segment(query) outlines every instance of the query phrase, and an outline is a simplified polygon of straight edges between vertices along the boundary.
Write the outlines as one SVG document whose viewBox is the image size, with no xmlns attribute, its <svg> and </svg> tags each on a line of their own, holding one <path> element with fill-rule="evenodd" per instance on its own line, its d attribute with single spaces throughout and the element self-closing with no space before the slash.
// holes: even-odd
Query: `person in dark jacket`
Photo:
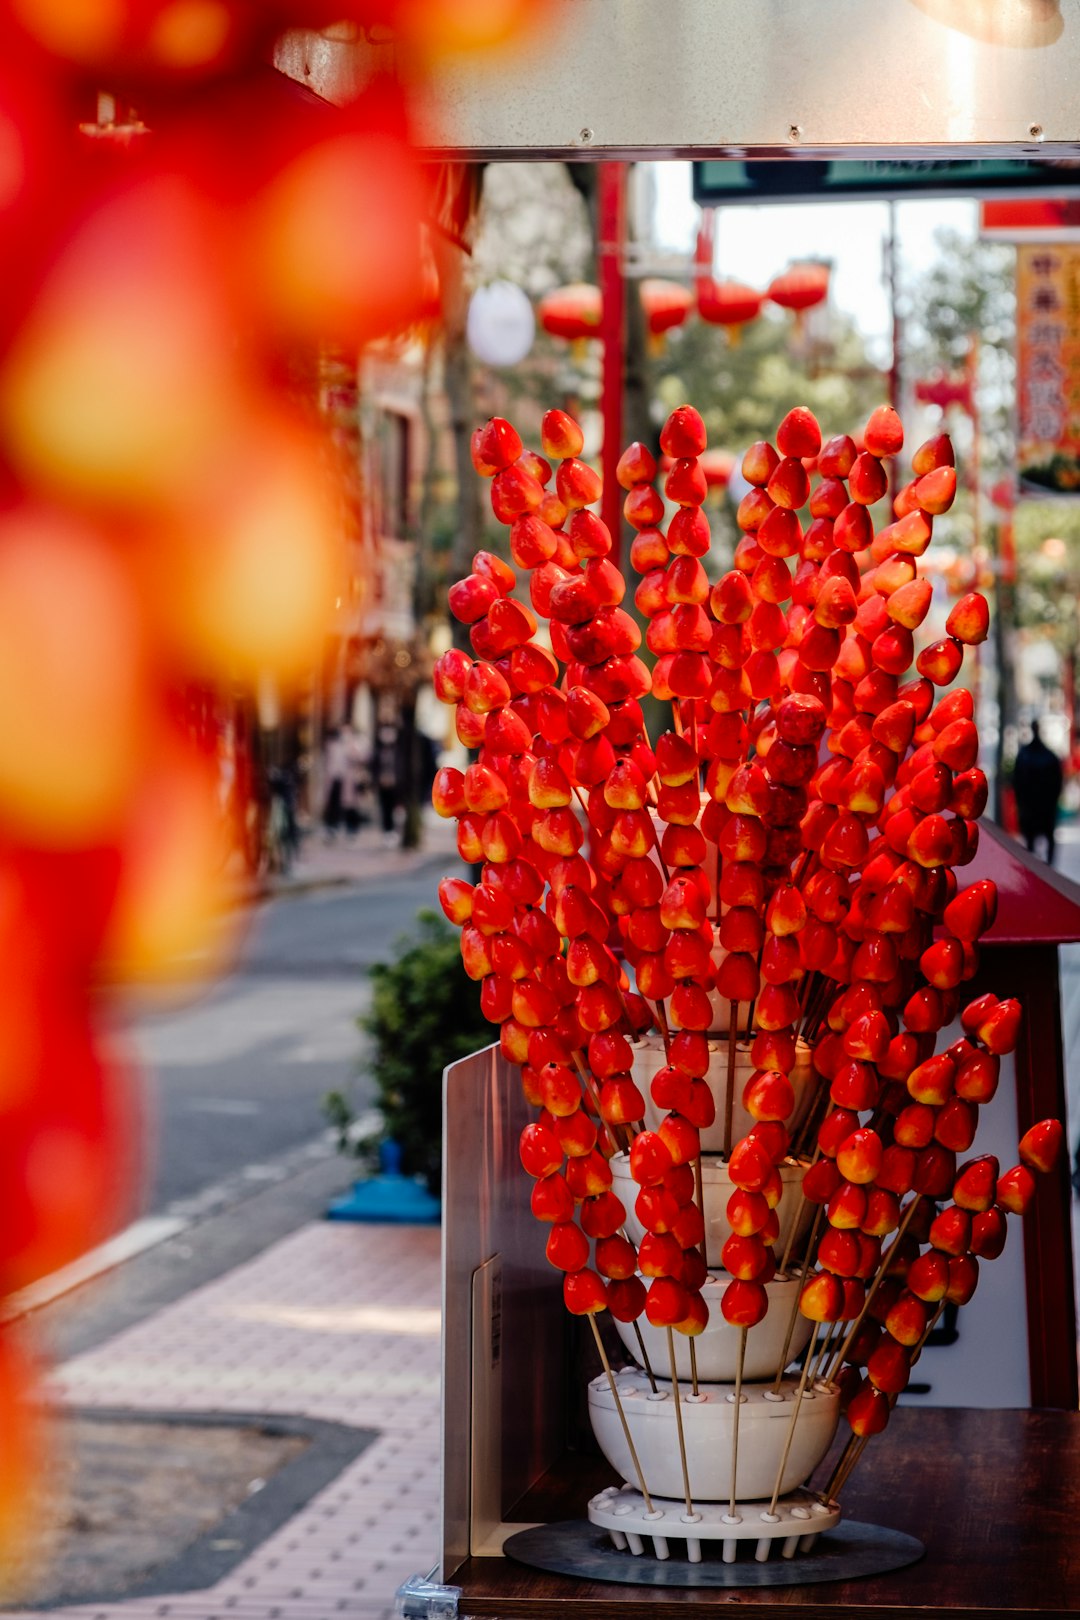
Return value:
<svg viewBox="0 0 1080 1620">
<path fill-rule="evenodd" d="M 1029 850 L 1034 854 L 1036 841 L 1040 837 L 1046 840 L 1048 864 L 1053 864 L 1055 849 L 1055 833 L 1062 782 L 1062 765 L 1057 755 L 1042 741 L 1038 722 L 1033 720 L 1031 741 L 1022 746 L 1018 752 L 1013 774 L 1013 784 L 1021 832 Z"/>
</svg>

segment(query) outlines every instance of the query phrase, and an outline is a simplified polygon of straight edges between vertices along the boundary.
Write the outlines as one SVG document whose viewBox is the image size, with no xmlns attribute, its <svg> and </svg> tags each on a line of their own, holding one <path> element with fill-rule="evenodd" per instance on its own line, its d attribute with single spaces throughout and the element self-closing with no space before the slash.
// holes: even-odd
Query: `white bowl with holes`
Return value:
<svg viewBox="0 0 1080 1620">
<path fill-rule="evenodd" d="M 722 1152 L 725 1146 L 725 1111 L 728 1083 L 728 1041 L 724 1039 L 709 1041 L 710 1067 L 706 1079 L 711 1089 L 716 1110 L 715 1122 L 700 1134 L 703 1152 Z M 664 1044 L 660 1036 L 650 1035 L 635 1044 L 632 1071 L 634 1079 L 645 1099 L 645 1124 L 648 1129 L 656 1130 L 667 1113 L 654 1104 L 651 1093 L 651 1080 L 666 1063 Z M 810 1047 L 800 1040 L 796 1047 L 796 1063 L 789 1077 L 795 1094 L 794 1111 L 785 1124 L 793 1134 L 802 1122 L 820 1085 L 826 1084 L 813 1071 Z M 738 1142 L 756 1123 L 742 1104 L 742 1097 L 746 1084 L 757 1071 L 746 1043 L 737 1043 L 733 1085 L 734 1096 L 731 1144 Z"/>
<path fill-rule="evenodd" d="M 763 1320 L 747 1331 L 743 1373 L 745 1381 L 774 1379 L 800 1289 L 799 1279 L 776 1279 L 765 1285 L 770 1305 Z M 694 1340 L 698 1377 L 701 1382 L 733 1382 L 736 1375 L 740 1330 L 726 1322 L 721 1310 L 721 1299 L 731 1280 L 727 1274 L 711 1275 L 701 1290 L 709 1310 L 709 1324 Z M 670 1363 L 666 1329 L 653 1326 L 644 1315 L 637 1322 L 654 1375 L 669 1375 Z M 800 1355 L 811 1337 L 812 1323 L 796 1311 L 785 1366 Z M 676 1330 L 672 1335 L 678 1378 L 687 1381 L 691 1378 L 690 1340 Z M 621 1339 L 634 1361 L 640 1364 L 641 1353 L 633 1323 L 615 1322 Z"/>
<path fill-rule="evenodd" d="M 661 1497 L 682 1498 L 684 1490 L 678 1431 L 678 1415 L 682 1418 L 691 1497 L 703 1501 L 723 1501 L 731 1496 L 732 1435 L 736 1408 L 732 1390 L 714 1386 L 695 1398 L 680 1387 L 681 1415 L 677 1414 L 671 1382 L 658 1380 L 659 1392 L 653 1395 L 644 1373 L 616 1374 L 619 1396 L 649 1492 Z M 839 1391 L 819 1384 L 798 1397 L 796 1379 L 784 1379 L 775 1398 L 770 1384 L 745 1385 L 739 1412 L 738 1464 L 734 1495 L 742 1501 L 771 1498 L 794 1415 L 797 1411 L 789 1452 L 780 1481 L 781 1496 L 805 1484 L 829 1450 L 839 1419 Z M 588 1390 L 589 1414 L 595 1436 L 608 1462 L 629 1485 L 640 1484 L 607 1377 L 604 1373 L 591 1381 Z"/>
<path fill-rule="evenodd" d="M 703 1213 L 706 1230 L 706 1262 L 711 1267 L 721 1266 L 721 1251 L 732 1230 L 726 1214 L 728 1199 L 735 1189 L 726 1164 L 714 1156 L 703 1154 L 701 1163 L 702 1175 Z M 809 1164 L 788 1158 L 778 1166 L 784 1190 L 777 1210 L 780 1230 L 774 1249 L 779 1264 L 794 1228 L 789 1264 L 800 1257 L 800 1243 L 804 1243 L 813 1220 L 814 1208 L 802 1198 L 801 1185 Z M 625 1232 L 639 1246 L 646 1230 L 635 1214 L 635 1204 L 640 1188 L 631 1176 L 628 1153 L 619 1153 L 610 1160 L 614 1190 L 626 1209 Z"/>
</svg>

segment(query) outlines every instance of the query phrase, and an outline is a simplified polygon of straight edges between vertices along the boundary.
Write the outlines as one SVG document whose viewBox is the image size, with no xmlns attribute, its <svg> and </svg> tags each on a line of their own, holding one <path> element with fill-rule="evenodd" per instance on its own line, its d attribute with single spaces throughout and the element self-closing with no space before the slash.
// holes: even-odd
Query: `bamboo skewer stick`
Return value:
<svg viewBox="0 0 1080 1620">
<path fill-rule="evenodd" d="M 850 1434 L 830 1477 L 820 1494 L 822 1500 L 827 1502 L 834 1499 L 839 1480 L 846 1476 L 846 1467 L 848 1460 L 858 1443 L 859 1437 L 855 1433 Z"/>
<path fill-rule="evenodd" d="M 816 1383 L 821 1375 L 823 1366 L 829 1357 L 840 1337 L 842 1330 L 842 1325 L 838 1322 L 830 1324 L 822 1342 L 810 1380 L 811 1387 Z"/>
<path fill-rule="evenodd" d="M 846 1447 L 843 1468 L 839 1470 L 831 1492 L 832 1498 L 836 1500 L 843 1489 L 862 1456 L 872 1436 L 867 1435 L 860 1437 L 851 1437 L 857 1442 L 850 1450 L 850 1456 Z"/>
<path fill-rule="evenodd" d="M 822 1494 L 825 1500 L 836 1500 L 860 1459 L 871 1436 L 858 1437 L 852 1434 Z M 946 1305 L 942 1300 L 914 1348 L 910 1365 L 915 1366 L 930 1335 L 933 1331 Z M 897 1396 L 891 1396 L 890 1405 L 895 1407 Z"/>
<path fill-rule="evenodd" d="M 596 1110 L 602 1131 L 606 1133 L 614 1151 L 629 1152 L 629 1135 L 623 1135 L 623 1128 L 611 1124 L 603 1118 L 599 1103 L 599 1097 L 593 1078 L 584 1065 L 579 1051 L 575 1050 L 572 1055 L 582 1086 L 584 1094 L 591 1100 Z"/>
<path fill-rule="evenodd" d="M 691 1368 L 692 1392 L 696 1399 L 699 1395 L 699 1381 L 696 1350 L 696 1339 L 692 1333 L 689 1337 L 689 1348 Z"/>
<path fill-rule="evenodd" d="M 787 1363 L 796 1320 L 798 1315 L 799 1299 L 802 1282 L 805 1278 L 811 1263 L 820 1224 L 824 1211 L 824 1206 L 819 1206 L 812 1228 L 800 1274 L 800 1288 L 793 1300 L 783 1346 L 773 1386 L 773 1393 L 778 1395 L 780 1386 Z"/>
<path fill-rule="evenodd" d="M 704 1222 L 705 1210 L 703 1187 L 703 1176 L 701 1155 L 699 1154 L 693 1162 L 695 1185 L 695 1198 Z M 705 1258 L 705 1243 L 704 1239 L 701 1247 Z"/>
<path fill-rule="evenodd" d="M 768 1511 L 769 1515 L 774 1515 L 781 1487 L 784 1471 L 786 1467 L 801 1407 L 801 1403 L 807 1386 L 810 1363 L 813 1358 L 821 1323 L 815 1322 L 797 1390 L 795 1394 L 792 1414 L 788 1429 Z"/>
<path fill-rule="evenodd" d="M 658 1000 L 656 1004 L 656 1017 L 661 1034 L 665 1051 L 665 1057 L 670 1061 L 670 1031 L 665 1008 L 662 1000 Z"/>
<path fill-rule="evenodd" d="M 687 1454 L 685 1444 L 678 1379 L 676 1369 L 673 1330 L 669 1325 L 667 1332 L 670 1366 L 675 1408 L 687 1517 L 692 1519 L 695 1515 L 690 1485 Z"/>
<path fill-rule="evenodd" d="M 736 1516 L 738 1451 L 742 1393 L 743 1372 L 748 1329 L 743 1327 L 740 1332 L 734 1388 L 734 1400 L 735 1408 L 732 1427 L 731 1473 L 728 1517 L 733 1520 Z"/>
<path fill-rule="evenodd" d="M 848 1353 L 862 1325 L 885 1276 L 894 1251 L 902 1239 L 921 1199 L 922 1194 L 916 1194 L 908 1206 L 897 1230 L 894 1241 L 883 1255 L 865 1298 L 862 1308 L 852 1324 L 830 1367 L 826 1380 L 831 1382 Z"/>
<path fill-rule="evenodd" d="M 725 1158 L 729 1158 L 732 1150 L 733 1117 L 734 1099 L 734 1083 L 738 1026 L 738 1001 L 733 1001 L 730 1006 L 729 1038 L 727 1060 L 727 1086 L 726 1090 L 723 1147 Z"/>
<path fill-rule="evenodd" d="M 779 1268 L 779 1273 L 786 1273 L 798 1226 L 798 1215 L 792 1219 Z M 816 1163 L 820 1153 L 820 1149 L 815 1154 L 811 1164 Z"/>
<path fill-rule="evenodd" d="M 797 1158 L 803 1156 L 810 1148 L 810 1144 L 816 1137 L 821 1118 L 827 1110 L 830 1099 L 828 1084 L 823 1081 L 814 1097 L 800 1126 L 797 1140 L 792 1144 L 791 1155 Z"/>
<path fill-rule="evenodd" d="M 658 1392 L 657 1382 L 653 1371 L 638 1320 L 635 1318 L 633 1325 L 642 1361 L 642 1365 L 649 1380 L 651 1390 L 654 1394 Z"/>
<path fill-rule="evenodd" d="M 616 1407 L 647 1510 L 651 1514 L 656 1511 L 647 1488 L 643 1472 L 608 1357 L 603 1345 L 598 1326 L 594 1314 L 590 1312 L 588 1318 Z"/>
</svg>

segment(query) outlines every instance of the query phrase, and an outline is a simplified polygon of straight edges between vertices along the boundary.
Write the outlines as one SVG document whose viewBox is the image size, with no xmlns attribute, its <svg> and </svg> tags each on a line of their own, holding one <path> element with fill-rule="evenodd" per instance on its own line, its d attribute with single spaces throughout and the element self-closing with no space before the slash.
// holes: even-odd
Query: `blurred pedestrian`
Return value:
<svg viewBox="0 0 1080 1620">
<path fill-rule="evenodd" d="M 322 819 L 327 839 L 332 842 L 343 822 L 345 781 L 348 765 L 347 745 L 341 731 L 337 727 L 326 730 L 324 742 L 324 778 L 326 786 L 322 815 Z"/>
<path fill-rule="evenodd" d="M 1037 839 L 1042 838 L 1046 841 L 1046 862 L 1053 865 L 1055 850 L 1055 833 L 1063 776 L 1060 758 L 1042 741 L 1038 720 L 1031 723 L 1031 740 L 1019 749 L 1013 772 L 1013 784 L 1021 833 L 1029 850 L 1034 854 Z"/>
<path fill-rule="evenodd" d="M 391 699 L 381 695 L 379 700 L 373 750 L 373 773 L 385 843 L 389 846 L 395 842 L 395 815 L 400 799 L 402 774 L 401 745 L 401 730 L 397 710 Z"/>
<path fill-rule="evenodd" d="M 344 730 L 346 766 L 342 797 L 344 825 L 349 835 L 354 835 L 371 820 L 370 796 L 371 792 L 371 738 L 357 732 L 352 726 L 346 726 Z"/>
</svg>

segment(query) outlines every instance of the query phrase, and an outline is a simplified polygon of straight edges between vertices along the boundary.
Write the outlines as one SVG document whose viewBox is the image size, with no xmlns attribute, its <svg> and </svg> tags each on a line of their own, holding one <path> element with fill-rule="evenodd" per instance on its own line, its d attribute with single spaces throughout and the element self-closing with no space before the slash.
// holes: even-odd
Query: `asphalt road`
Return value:
<svg viewBox="0 0 1080 1620">
<path fill-rule="evenodd" d="M 409 929 L 419 908 L 433 905 L 440 864 L 437 859 L 409 877 L 275 899 L 256 908 L 237 969 L 194 1002 L 139 1017 L 133 1033 L 136 1048 L 148 1072 L 151 1156 L 145 1212 L 189 1212 L 209 1189 L 228 1181 L 250 1186 L 273 1178 L 273 1162 L 326 1130 L 319 1103 L 329 1089 L 346 1089 L 359 1113 L 370 1103 L 371 1085 L 362 1075 L 365 1041 L 355 1022 L 368 1003 L 367 968 L 387 955 L 396 937 Z"/>
</svg>

